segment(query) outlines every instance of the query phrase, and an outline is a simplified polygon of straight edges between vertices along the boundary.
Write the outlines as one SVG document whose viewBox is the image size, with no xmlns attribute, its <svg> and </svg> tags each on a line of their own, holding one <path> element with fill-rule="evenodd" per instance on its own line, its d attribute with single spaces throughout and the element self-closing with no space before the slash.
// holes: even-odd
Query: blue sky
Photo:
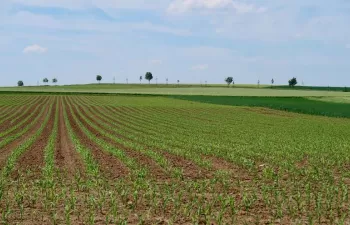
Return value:
<svg viewBox="0 0 350 225">
<path fill-rule="evenodd" d="M 57 77 L 60 84 L 87 83 L 95 82 L 96 74 L 102 74 L 104 82 L 112 82 L 114 76 L 117 82 L 138 82 L 138 78 L 150 70 L 161 84 L 167 77 L 171 83 L 179 79 L 183 83 L 198 83 L 206 81 L 210 83 L 224 83 L 224 78 L 232 75 L 237 83 L 269 83 L 272 78 L 279 84 L 286 84 L 289 78 L 295 76 L 306 85 L 350 86 L 350 1 L 345 0 L 191 0 L 31 0 L 0 0 L 0 73 L 1 79 L 0 86 L 16 85 L 18 80 L 23 80 L 26 85 L 35 85 L 45 77 L 50 79 Z"/>
</svg>

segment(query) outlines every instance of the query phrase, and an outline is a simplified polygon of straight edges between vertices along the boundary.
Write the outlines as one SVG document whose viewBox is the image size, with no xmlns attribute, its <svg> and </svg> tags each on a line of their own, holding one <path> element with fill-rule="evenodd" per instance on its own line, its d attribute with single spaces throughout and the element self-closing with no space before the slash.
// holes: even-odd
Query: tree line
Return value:
<svg viewBox="0 0 350 225">
<path fill-rule="evenodd" d="M 144 77 L 147 81 L 148 79 L 149 85 L 152 79 L 153 81 L 153 77 L 154 78 L 152 73 L 150 72 L 146 72 L 145 76 Z M 97 81 L 100 85 L 100 81 L 101 82 L 103 78 L 102 75 L 97 75 L 96 78 Z M 141 83 L 143 79 L 143 76 L 141 76 L 139 77 L 140 83 Z M 167 84 L 168 82 L 168 77 L 166 80 Z M 178 82 L 179 84 L 179 79 Z"/>
<path fill-rule="evenodd" d="M 298 84 L 297 80 L 298 79 L 294 77 L 288 81 L 289 86 L 292 87 L 296 86 Z M 227 82 L 228 88 L 232 83 L 234 86 L 235 82 L 233 77 L 229 77 L 225 78 L 225 80 L 226 84 Z M 274 79 L 271 79 L 271 88 L 274 85 L 275 81 Z M 258 88 L 260 85 L 260 80 L 258 80 L 257 85 L 258 83 Z"/>
<path fill-rule="evenodd" d="M 141 76 L 139 77 L 140 83 L 140 85 L 143 79 L 147 79 L 150 85 L 151 80 L 154 78 L 152 73 L 150 72 L 146 72 L 145 77 Z M 287 81 L 289 82 L 288 83 L 289 87 L 295 87 L 298 83 L 297 79 L 298 78 L 294 77 Z M 234 85 L 235 83 L 234 78 L 232 77 L 227 77 L 226 76 L 225 81 L 227 84 L 229 88 L 231 84 Z M 96 80 L 98 81 L 99 85 L 103 78 L 102 75 L 96 75 Z M 20 79 L 17 83 L 18 86 L 20 87 L 24 86 L 24 82 L 21 80 Z M 47 78 L 42 79 L 43 83 L 47 85 L 49 83 L 49 79 Z M 58 79 L 56 78 L 54 78 L 50 81 L 54 84 L 58 83 Z M 271 89 L 276 81 L 273 79 L 271 79 Z M 346 86 L 344 89 L 344 92 L 348 92 L 349 90 Z M 257 85 L 260 86 L 260 80 L 258 80 Z M 181 80 L 177 80 L 177 84 L 179 85 L 180 81 Z M 166 78 L 166 84 L 168 84 L 168 78 Z"/>
<path fill-rule="evenodd" d="M 21 80 L 20 79 L 17 83 L 18 86 L 20 87 L 24 86 L 24 82 Z M 48 78 L 44 78 L 43 81 L 44 84 L 48 84 L 49 83 L 49 79 Z M 59 81 L 58 80 L 57 78 L 53 78 L 52 81 L 53 84 L 55 84 Z"/>
</svg>

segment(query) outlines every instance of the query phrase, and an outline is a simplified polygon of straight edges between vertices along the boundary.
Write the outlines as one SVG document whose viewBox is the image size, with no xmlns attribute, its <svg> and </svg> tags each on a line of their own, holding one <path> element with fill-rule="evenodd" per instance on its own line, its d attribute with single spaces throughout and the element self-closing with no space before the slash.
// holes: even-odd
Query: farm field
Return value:
<svg viewBox="0 0 350 225">
<path fill-rule="evenodd" d="M 303 114 L 241 104 L 237 106 L 199 99 L 162 96 L 99 96 L 89 95 L 1 94 L 0 99 L 0 215 L 3 224 L 350 224 L 349 186 L 350 182 L 350 119 L 338 118 Z M 330 102 L 316 100 L 322 105 Z"/>
<path fill-rule="evenodd" d="M 142 84 L 144 85 L 132 84 L 127 85 L 125 84 L 90 84 L 88 85 L 78 85 L 56 86 L 45 86 L 23 87 L 1 87 L 0 92 L 25 92 L 68 93 L 86 93 L 133 94 L 165 95 L 195 95 L 218 96 L 263 96 L 308 97 L 350 97 L 350 92 L 336 91 L 329 91 L 322 89 L 308 90 L 296 88 L 294 89 L 284 87 L 274 88 L 272 89 L 267 86 L 261 85 L 261 89 L 253 85 L 236 85 L 233 87 L 228 88 L 227 85 L 210 85 L 206 87 L 198 85 L 179 85 L 181 86 L 173 85 L 150 85 Z"/>
<path fill-rule="evenodd" d="M 350 118 L 350 97 L 279 97 L 249 96 L 212 96 L 176 95 L 171 95 L 170 98 L 186 100 L 197 102 L 207 103 L 220 105 L 241 106 L 258 107 L 262 107 L 286 111 L 308 114 L 313 115 L 320 115 L 332 117 L 339 117 Z"/>
</svg>

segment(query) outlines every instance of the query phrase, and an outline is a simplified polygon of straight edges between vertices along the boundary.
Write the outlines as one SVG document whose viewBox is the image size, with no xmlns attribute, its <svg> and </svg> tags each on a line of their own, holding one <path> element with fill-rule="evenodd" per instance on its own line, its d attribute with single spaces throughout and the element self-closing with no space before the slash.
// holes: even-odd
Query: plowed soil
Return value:
<svg viewBox="0 0 350 225">
<path fill-rule="evenodd" d="M 127 147 L 122 144 L 115 141 L 107 137 L 101 135 L 100 138 L 111 144 L 124 151 L 128 157 L 133 158 L 137 161 L 139 165 L 147 167 L 151 172 L 152 170 L 152 176 L 157 179 L 169 179 L 170 177 L 166 174 L 164 169 L 163 169 L 155 162 L 152 159 L 138 151 Z M 90 126 L 79 117 L 80 121 L 82 121 L 85 127 L 86 126 L 91 132 L 96 133 L 100 133 Z M 80 112 L 85 116 L 91 120 L 94 121 L 92 117 L 91 117 L 86 113 L 82 107 L 80 107 Z M 112 133 L 120 138 L 124 139 L 125 137 L 118 134 L 111 129 L 107 131 L 111 133 Z M 101 129 L 105 129 L 100 124 L 96 123 L 97 126 Z M 104 121 L 107 122 L 108 124 L 108 121 Z"/>
<path fill-rule="evenodd" d="M 68 120 L 72 126 L 73 130 L 77 135 L 81 142 L 86 148 L 90 149 L 93 156 L 100 166 L 100 168 L 105 175 L 106 176 L 110 178 L 117 178 L 125 176 L 128 174 L 128 170 L 126 166 L 112 155 L 103 151 L 97 144 L 89 140 L 89 139 L 80 128 L 78 124 L 74 121 L 71 110 L 67 107 Z"/>
<path fill-rule="evenodd" d="M 56 108 L 56 104 L 54 104 L 54 105 L 49 116 L 49 120 L 47 125 L 45 127 L 42 134 L 40 136 L 34 143 L 26 152 L 22 154 L 17 163 L 16 166 L 15 172 L 23 170 L 28 170 L 28 169 L 33 171 L 38 172 L 44 167 L 44 151 L 48 143 L 51 134 L 53 130 L 55 117 Z M 46 114 L 44 114 L 43 118 L 45 118 Z"/>
<path fill-rule="evenodd" d="M 59 107 L 59 116 L 58 135 L 56 145 L 55 158 L 55 162 L 57 166 L 63 170 L 65 170 L 69 176 L 72 176 L 78 172 L 83 173 L 85 169 L 84 166 L 83 162 L 81 158 L 75 149 L 70 137 L 68 137 L 68 131 L 64 120 L 63 111 L 62 100 L 60 100 Z"/>
<path fill-rule="evenodd" d="M 1 171 L 4 166 L 5 166 L 6 162 L 7 159 L 13 150 L 19 146 L 25 141 L 29 138 L 33 136 L 38 129 L 39 129 L 45 118 L 46 117 L 42 116 L 34 126 L 31 128 L 29 130 L 26 134 L 22 136 L 5 146 L 4 148 L 0 149 L 0 165 Z M 44 115 L 46 115 L 49 109 L 49 107 L 48 105 L 44 105 L 45 109 Z"/>
<path fill-rule="evenodd" d="M 190 179 L 200 179 L 212 177 L 212 173 L 209 171 L 205 169 L 201 168 L 192 161 L 186 159 L 180 156 L 174 155 L 163 149 L 155 149 L 137 140 L 132 140 L 132 141 L 140 144 L 143 145 L 149 149 L 151 149 L 157 151 L 165 157 L 173 167 L 180 168 L 183 172 L 184 177 Z M 131 129 L 137 131 L 142 131 L 130 126 L 128 126 L 122 123 L 118 122 L 117 116 L 116 115 L 116 119 L 112 119 L 114 123 L 118 123 L 122 126 L 125 126 Z M 119 108 L 112 108 L 110 112 L 111 113 L 113 113 L 113 109 L 119 112 L 120 113 L 127 113 L 124 111 L 122 111 L 126 108 L 123 107 Z M 121 134 L 117 134 L 118 130 L 116 126 L 114 134 L 119 135 Z M 104 120 L 102 117 L 95 114 L 95 116 L 99 118 L 100 119 Z M 102 110 L 97 107 L 98 108 L 95 108 L 97 111 Z M 108 122 L 107 120 L 104 121 Z"/>
</svg>

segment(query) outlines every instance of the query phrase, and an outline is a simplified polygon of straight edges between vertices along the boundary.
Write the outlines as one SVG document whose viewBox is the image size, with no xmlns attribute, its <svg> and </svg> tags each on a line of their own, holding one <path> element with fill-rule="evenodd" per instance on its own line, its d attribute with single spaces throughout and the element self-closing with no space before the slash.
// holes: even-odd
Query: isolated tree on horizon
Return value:
<svg viewBox="0 0 350 225">
<path fill-rule="evenodd" d="M 149 85 L 150 83 L 150 82 L 153 78 L 153 74 L 151 72 L 147 72 L 145 75 L 145 79 L 149 81 Z"/>
<path fill-rule="evenodd" d="M 141 76 L 139 77 L 140 83 L 141 84 L 143 77 Z"/>
<path fill-rule="evenodd" d="M 180 80 L 177 80 L 177 84 L 179 87 Z"/>
<path fill-rule="evenodd" d="M 19 80 L 21 81 L 18 81 L 17 85 L 20 87 L 24 86 L 24 85 L 23 81 Z"/>
<path fill-rule="evenodd" d="M 52 83 L 56 84 L 58 82 L 57 78 L 53 78 L 52 81 Z"/>
<path fill-rule="evenodd" d="M 290 87 L 296 87 L 294 86 L 298 84 L 296 83 L 298 83 L 296 78 L 294 77 L 288 81 Z"/>
<path fill-rule="evenodd" d="M 96 79 L 100 85 L 101 79 L 102 81 L 102 76 L 101 75 L 97 75 L 96 78 Z"/>
<path fill-rule="evenodd" d="M 44 83 L 48 83 L 50 81 L 46 78 L 44 78 L 43 81 Z"/>
<path fill-rule="evenodd" d="M 232 82 L 233 84 L 233 77 L 227 77 L 225 80 L 225 82 L 228 84 L 228 88 Z"/>
<path fill-rule="evenodd" d="M 271 83 L 271 87 L 273 87 L 274 83 L 274 79 L 272 77 Z"/>
</svg>

